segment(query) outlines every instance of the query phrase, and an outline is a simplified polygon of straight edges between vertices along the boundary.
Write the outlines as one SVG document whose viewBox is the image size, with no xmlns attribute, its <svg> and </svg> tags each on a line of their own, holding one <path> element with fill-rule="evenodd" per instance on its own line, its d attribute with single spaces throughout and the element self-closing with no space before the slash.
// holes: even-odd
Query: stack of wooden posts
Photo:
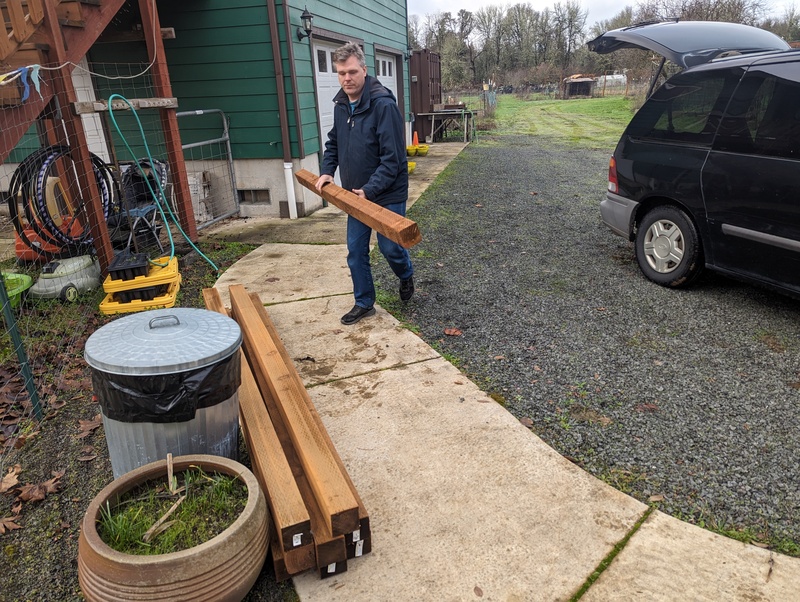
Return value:
<svg viewBox="0 0 800 602">
<path fill-rule="evenodd" d="M 231 314 L 243 331 L 242 383 L 239 390 L 240 418 L 253 469 L 267 497 L 273 522 L 271 552 L 277 581 L 282 581 L 307 570 L 316 569 L 323 578 L 347 571 L 347 560 L 371 552 L 371 534 L 368 514 L 265 308 L 256 294 L 249 294 L 242 285 L 230 286 Z M 204 289 L 203 294 L 207 309 L 228 314 L 216 289 Z"/>
</svg>

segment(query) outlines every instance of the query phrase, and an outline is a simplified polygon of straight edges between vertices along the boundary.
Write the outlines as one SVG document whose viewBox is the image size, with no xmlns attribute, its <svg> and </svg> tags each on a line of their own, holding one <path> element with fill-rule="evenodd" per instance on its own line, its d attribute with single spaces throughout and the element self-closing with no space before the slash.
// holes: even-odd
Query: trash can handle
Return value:
<svg viewBox="0 0 800 602">
<path fill-rule="evenodd" d="M 153 318 L 149 321 L 148 326 L 150 329 L 154 329 L 154 323 L 160 321 L 172 319 L 175 321 L 175 325 L 180 325 L 180 321 L 178 317 L 173 314 L 168 314 L 170 315 L 158 316 Z"/>
</svg>

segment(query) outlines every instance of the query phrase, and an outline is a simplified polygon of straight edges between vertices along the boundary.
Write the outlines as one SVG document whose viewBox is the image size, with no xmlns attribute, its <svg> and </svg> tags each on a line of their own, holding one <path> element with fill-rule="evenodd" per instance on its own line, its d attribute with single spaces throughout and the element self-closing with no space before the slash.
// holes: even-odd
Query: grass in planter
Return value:
<svg viewBox="0 0 800 602">
<path fill-rule="evenodd" d="M 103 541 L 113 549 L 126 554 L 151 555 L 170 553 L 190 548 L 208 541 L 228 528 L 244 510 L 248 497 L 247 486 L 235 476 L 216 473 L 207 474 L 198 467 L 194 466 L 174 476 L 179 484 L 183 481 L 183 487 L 175 487 L 175 493 L 171 493 L 166 479 L 148 481 L 125 494 L 113 509 L 108 504 L 102 509 L 97 531 Z M 163 530 L 146 541 L 145 534 L 165 515 L 181 496 L 185 498 L 162 525 Z"/>
</svg>

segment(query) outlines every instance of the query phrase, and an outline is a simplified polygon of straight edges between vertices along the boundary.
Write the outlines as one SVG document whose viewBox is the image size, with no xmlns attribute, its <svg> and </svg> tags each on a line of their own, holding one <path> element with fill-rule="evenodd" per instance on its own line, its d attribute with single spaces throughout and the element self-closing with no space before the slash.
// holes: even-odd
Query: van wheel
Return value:
<svg viewBox="0 0 800 602">
<path fill-rule="evenodd" d="M 641 270 L 647 278 L 660 285 L 673 288 L 683 287 L 695 280 L 704 267 L 704 262 L 701 243 L 694 224 L 683 211 L 673 206 L 662 206 L 654 209 L 647 213 L 638 227 L 635 244 L 636 257 Z"/>
</svg>

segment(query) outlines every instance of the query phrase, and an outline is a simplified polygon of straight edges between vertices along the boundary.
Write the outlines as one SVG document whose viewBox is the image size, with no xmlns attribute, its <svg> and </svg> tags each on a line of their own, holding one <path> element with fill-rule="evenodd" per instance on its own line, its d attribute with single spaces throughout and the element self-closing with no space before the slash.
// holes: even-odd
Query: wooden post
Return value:
<svg viewBox="0 0 800 602">
<path fill-rule="evenodd" d="M 255 378 L 245 356 L 241 363 L 241 385 L 239 389 L 239 410 L 248 448 L 255 473 L 261 483 L 270 506 L 271 514 L 283 549 L 289 550 L 300 545 L 310 545 L 312 541 L 310 518 L 277 434 L 269 415 Z M 228 315 L 217 289 L 207 288 L 202 291 L 206 309 Z"/>
<path fill-rule="evenodd" d="M 332 183 L 325 184 L 320 194 L 316 189 L 315 185 L 318 178 L 315 174 L 303 169 L 298 171 L 295 175 L 300 184 L 363 223 L 383 235 L 404 247 L 409 248 L 420 242 L 422 238 L 420 231 L 416 223 L 385 208 L 361 197 Z"/>
<path fill-rule="evenodd" d="M 347 547 L 347 558 L 349 559 L 361 556 L 371 551 L 371 532 L 369 515 L 361 498 L 323 423 L 314 405 L 309 396 L 305 396 L 308 411 L 312 419 L 316 422 L 330 449 L 333 457 L 344 477 L 358 505 L 359 511 L 359 529 L 345 534 L 345 543 Z M 291 368 L 291 377 L 300 387 L 304 386 L 300 376 L 294 367 L 290 355 L 283 344 L 278 331 L 256 293 L 251 293 L 250 296 L 264 325 L 271 337 L 277 349 L 287 366 Z M 326 567 L 320 566 L 320 571 L 327 570 Z"/>
<path fill-rule="evenodd" d="M 178 218 L 182 229 L 193 243 L 198 241 L 197 229 L 191 200 L 191 196 L 175 109 L 162 108 L 160 113 L 170 169 L 173 180 L 177 203 Z M 170 82 L 158 13 L 154 0 L 139 0 L 143 31 L 150 61 L 155 60 L 152 71 L 154 94 L 160 98 L 171 98 L 173 95 Z"/>
<path fill-rule="evenodd" d="M 98 187 L 92 166 L 90 154 L 81 118 L 72 112 L 71 107 L 77 99 L 71 76 L 71 66 L 67 65 L 67 53 L 58 22 L 54 5 L 48 2 L 45 6 L 45 25 L 52 43 L 52 50 L 59 65 L 64 65 L 51 80 L 55 87 L 70 148 L 70 153 L 76 167 L 79 189 L 76 193 L 83 197 L 96 252 L 101 269 L 104 273 L 114 258 L 114 254 L 103 211 Z"/>
<path fill-rule="evenodd" d="M 313 493 L 332 535 L 336 536 L 352 532 L 359 527 L 358 505 L 346 481 L 342 475 L 318 426 L 308 414 L 304 397 L 308 395 L 304 387 L 299 387 L 291 375 L 262 322 L 248 294 L 242 285 L 234 285 L 229 288 L 233 316 L 242 328 L 244 347 L 263 394 L 269 393 L 276 402 Z"/>
</svg>

